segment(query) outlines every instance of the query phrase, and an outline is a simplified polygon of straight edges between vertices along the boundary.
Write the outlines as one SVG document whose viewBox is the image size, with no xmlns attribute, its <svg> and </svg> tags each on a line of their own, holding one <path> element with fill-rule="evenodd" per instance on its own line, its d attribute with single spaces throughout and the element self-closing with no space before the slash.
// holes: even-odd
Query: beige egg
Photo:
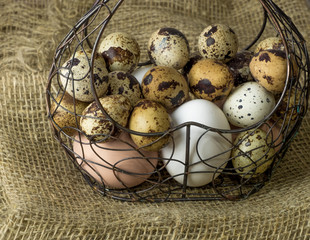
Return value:
<svg viewBox="0 0 310 240">
<path fill-rule="evenodd" d="M 107 93 L 107 95 L 111 95 L 120 94 L 127 97 L 133 106 L 135 106 L 138 101 L 143 98 L 141 87 L 138 81 L 134 76 L 127 72 L 121 71 L 114 71 L 109 73 L 109 85 Z"/>
<path fill-rule="evenodd" d="M 169 115 L 167 111 L 164 106 L 157 102 L 145 99 L 141 99 L 137 104 L 133 110 L 129 120 L 129 129 L 135 131 L 139 133 L 158 133 L 167 131 L 170 127 L 170 120 Z M 144 150 L 151 151 L 157 151 L 167 144 L 169 140 L 169 135 L 151 136 L 145 136 L 133 133 L 131 133 L 131 137 L 136 145 Z"/>
<path fill-rule="evenodd" d="M 123 132 L 117 140 L 101 143 L 91 143 L 83 134 L 81 137 L 77 134 L 73 143 L 73 150 L 75 154 L 76 161 L 87 174 L 93 178 L 99 183 L 104 185 L 105 188 L 112 189 L 121 189 L 134 187 L 146 181 L 155 171 L 158 160 L 158 153 L 149 151 L 137 150 L 135 145 L 127 132 Z"/>
<path fill-rule="evenodd" d="M 95 99 L 94 95 L 92 91 L 90 75 L 90 66 L 91 50 L 81 51 L 78 51 L 65 62 L 62 67 L 59 71 L 60 75 L 60 79 L 63 87 L 68 93 L 76 99 L 80 101 L 86 102 L 90 102 Z M 94 60 L 93 73 L 95 90 L 98 97 L 104 96 L 107 90 L 108 84 L 108 72 L 106 68 L 106 64 L 103 58 L 99 55 L 95 53 Z"/>
<path fill-rule="evenodd" d="M 274 94 L 278 94 L 282 92 L 285 86 L 286 79 L 287 75 L 287 65 L 286 56 L 283 51 L 271 50 L 265 50 L 259 52 L 255 54 L 250 63 L 250 69 L 251 73 L 255 80 L 267 90 Z"/>
<path fill-rule="evenodd" d="M 55 101 L 51 100 L 51 107 L 50 111 L 53 123 L 54 126 L 69 135 L 73 135 L 76 131 L 75 128 L 78 129 L 79 127 L 80 116 L 85 108 L 87 107 L 88 103 L 79 101 L 72 98 L 69 94 L 65 92 L 66 93 L 61 93 L 56 97 Z"/>
<path fill-rule="evenodd" d="M 240 176 L 244 178 L 257 177 L 268 169 L 272 163 L 274 158 L 275 151 L 272 144 L 272 139 L 271 134 L 266 135 L 266 132 L 260 129 L 250 130 L 239 134 L 234 143 L 236 147 L 232 151 L 232 164 L 236 171 Z"/>
<path fill-rule="evenodd" d="M 197 62 L 192 68 L 189 73 L 188 77 L 190 88 L 196 97 L 208 100 L 220 105 L 221 105 L 228 95 L 233 87 L 234 79 L 232 74 L 227 65 L 217 60 L 213 59 L 204 59 Z"/>
<path fill-rule="evenodd" d="M 122 32 L 114 32 L 105 37 L 100 43 L 98 51 L 103 56 L 106 61 L 109 71 L 123 71 L 132 72 L 136 67 L 139 62 L 140 58 L 140 48 L 138 43 L 134 37 L 126 33 Z"/>
<path fill-rule="evenodd" d="M 203 58 L 200 54 L 199 52 L 195 52 L 191 54 L 190 53 L 190 57 L 189 60 L 183 68 L 182 71 L 186 78 L 189 73 L 191 69 L 199 60 L 203 59 Z"/>
<path fill-rule="evenodd" d="M 199 36 L 198 41 L 198 48 L 201 55 L 206 58 L 217 59 L 226 62 L 233 58 L 236 54 L 238 50 L 238 38 L 234 31 L 229 27 L 225 25 L 221 24 L 212 24 L 204 29 Z"/>
<path fill-rule="evenodd" d="M 150 100 L 159 102 L 163 105 L 168 109 L 172 109 L 180 105 L 188 98 L 189 92 L 189 88 L 186 80 L 184 76 L 175 69 L 171 67 L 161 66 L 155 66 L 146 72 L 143 78 L 141 86 L 142 88 L 142 92 L 145 98 Z"/>
<path fill-rule="evenodd" d="M 117 136 L 120 132 L 116 125 L 110 120 L 110 118 L 123 127 L 127 125 L 131 109 L 132 108 L 130 102 L 127 97 L 120 95 L 110 95 L 100 98 L 99 100 L 103 108 L 109 116 L 109 117 L 102 112 L 96 103 L 94 102 L 87 106 L 83 112 L 83 116 L 81 117 L 80 124 L 82 130 L 86 135 L 89 139 L 93 139 L 95 141 L 105 141 L 110 140 L 110 136 Z"/>
<path fill-rule="evenodd" d="M 183 68 L 189 59 L 189 54 L 190 50 L 188 41 L 183 33 L 176 29 L 167 27 L 165 28 L 161 28 L 155 31 L 151 36 L 148 42 L 148 53 L 151 60 L 155 65 L 165 66 L 172 67 L 178 70 L 179 69 Z"/>
<path fill-rule="evenodd" d="M 254 51 L 254 54 L 258 53 L 259 51 L 268 50 L 279 50 L 284 51 L 284 45 L 282 39 L 279 37 L 269 37 L 259 42 L 257 46 Z"/>
</svg>

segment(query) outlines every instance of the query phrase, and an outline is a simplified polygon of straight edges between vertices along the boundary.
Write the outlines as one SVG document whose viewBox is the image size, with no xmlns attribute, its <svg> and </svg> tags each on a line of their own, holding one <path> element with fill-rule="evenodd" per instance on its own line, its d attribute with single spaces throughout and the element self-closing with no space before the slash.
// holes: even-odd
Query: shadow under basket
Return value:
<svg viewBox="0 0 310 240">
<path fill-rule="evenodd" d="M 262 5 L 264 16 L 261 28 L 256 37 L 248 45 L 244 50 L 250 50 L 260 39 L 268 24 L 274 28 L 278 37 L 282 40 L 287 66 L 287 72 L 284 90 L 276 96 L 275 106 L 269 114 L 260 121 L 250 126 L 241 128 L 219 129 L 193 121 L 171 126 L 166 132 L 144 133 L 130 130 L 128 126 L 121 125 L 111 117 L 103 106 L 96 88 L 97 75 L 94 71 L 95 57 L 99 44 L 110 21 L 121 6 L 124 0 L 115 1 L 95 1 L 92 8 L 78 21 L 61 42 L 56 50 L 49 76 L 46 92 L 47 109 L 53 131 L 56 138 L 74 164 L 79 170 L 91 187 L 102 195 L 125 201 L 147 201 L 151 202 L 205 200 L 236 200 L 245 199 L 262 188 L 284 157 L 291 143 L 298 131 L 308 108 L 310 63 L 305 41 L 300 33 L 291 20 L 279 7 L 270 0 L 258 0 Z M 90 101 L 82 103 L 75 98 L 76 91 L 70 97 L 71 104 L 66 106 L 68 89 L 74 89 L 74 85 L 85 79 L 88 79 L 93 102 L 100 113 L 93 117 L 105 124 L 109 123 L 111 128 L 108 134 L 102 133 L 99 141 L 96 135 L 91 136 L 83 132 L 80 126 L 80 119 L 84 117 L 85 111 L 79 110 L 92 103 Z M 160 150 L 156 152 L 149 152 L 137 147 L 131 140 L 131 135 L 153 137 L 155 142 L 167 138 L 170 151 L 169 157 Z M 74 79 L 70 78 L 74 64 L 74 57 L 79 50 L 87 57 L 86 67 L 90 68 L 85 76 Z M 209 135 L 228 146 L 222 152 L 218 152 L 206 156 L 201 152 L 204 148 L 208 148 L 205 138 Z M 250 139 L 260 130 L 264 130 L 263 145 L 246 151 L 241 146 L 251 143 Z M 176 159 L 174 153 L 180 149 L 175 146 L 178 142 L 177 138 L 181 132 L 185 138 L 184 144 L 184 158 Z M 248 165 L 236 167 L 234 163 L 240 156 L 248 160 Z M 210 179 L 199 186 L 190 182 L 196 177 Z M 200 133 L 195 143 L 191 142 L 193 132 Z M 62 124 L 58 120 L 63 116 L 72 119 Z M 109 159 L 107 152 L 114 156 L 120 153 L 120 159 Z M 260 173 L 256 170 L 263 166 L 267 169 Z M 194 154 L 198 160 L 195 162 L 191 161 Z M 139 62 L 138 67 L 150 62 Z M 71 58 L 71 64 L 64 64 Z M 113 179 L 114 183 L 109 182 L 108 178 Z M 259 157 L 255 156 L 255 152 L 260 153 Z M 221 164 L 213 164 L 216 160 Z M 197 165 L 203 167 L 197 170 Z M 64 68 L 68 74 L 64 74 Z M 89 155 L 94 156 L 90 160 Z"/>
</svg>

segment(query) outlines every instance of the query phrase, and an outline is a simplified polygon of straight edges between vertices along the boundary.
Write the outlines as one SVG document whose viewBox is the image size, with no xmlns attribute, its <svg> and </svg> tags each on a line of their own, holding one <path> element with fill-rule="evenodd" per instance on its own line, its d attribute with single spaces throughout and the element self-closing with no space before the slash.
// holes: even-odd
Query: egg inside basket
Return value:
<svg viewBox="0 0 310 240">
<path fill-rule="evenodd" d="M 149 201 L 154 202 L 196 200 L 237 200 L 246 198 L 262 188 L 276 170 L 299 129 L 308 106 L 310 62 L 304 39 L 289 17 L 271 0 L 252 1 L 260 6 L 261 22 L 254 30 L 237 27 L 238 22 L 217 19 L 206 22 L 203 17 L 186 24 L 186 16 L 179 16 L 183 21 L 169 20 L 169 6 L 159 5 L 157 11 L 167 10 L 155 24 L 148 24 L 152 17 L 143 19 L 138 15 L 148 10 L 140 6 L 126 4 L 127 0 L 97 1 L 78 21 L 59 44 L 54 57 L 46 90 L 47 109 L 54 135 L 91 187 L 102 194 L 117 199 L 128 201 Z M 117 25 L 117 19 L 130 16 L 128 21 L 134 24 L 129 27 Z M 192 1 L 190 9 L 194 11 L 200 1 Z M 131 15 L 121 13 L 133 11 Z"/>
</svg>

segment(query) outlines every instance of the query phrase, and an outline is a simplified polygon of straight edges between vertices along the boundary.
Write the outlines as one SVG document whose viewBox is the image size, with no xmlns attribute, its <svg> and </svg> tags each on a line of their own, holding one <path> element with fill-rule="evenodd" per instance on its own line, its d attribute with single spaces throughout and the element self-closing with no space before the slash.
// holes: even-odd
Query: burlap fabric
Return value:
<svg viewBox="0 0 310 240">
<path fill-rule="evenodd" d="M 92 5 L 92 1 L 72 0 L 16 0 L 8 1 L 0 0 L 0 167 L 0 239 L 167 239 L 310 239 L 310 117 L 309 112 L 304 120 L 300 131 L 283 161 L 274 174 L 272 180 L 260 191 L 247 200 L 238 202 L 185 202 L 156 204 L 142 203 L 129 203 L 116 201 L 93 192 L 59 146 L 52 136 L 47 117 L 45 102 L 45 88 L 51 62 L 56 46 L 74 24 L 86 11 Z M 157 27 L 165 25 L 176 27 L 185 33 L 189 40 L 193 51 L 198 34 L 206 24 L 217 22 L 229 24 L 239 35 L 241 47 L 246 45 L 257 33 L 262 19 L 259 2 L 255 0 L 197 0 L 193 1 L 159 0 L 126 0 L 109 26 L 107 31 L 119 30 L 134 33 L 142 47 L 142 53 L 145 58 L 145 46 L 148 35 Z M 293 20 L 306 39 L 310 40 L 310 12 L 304 0 L 277 0 L 276 2 Z M 272 28 L 268 28 L 265 34 L 274 34 Z"/>
</svg>

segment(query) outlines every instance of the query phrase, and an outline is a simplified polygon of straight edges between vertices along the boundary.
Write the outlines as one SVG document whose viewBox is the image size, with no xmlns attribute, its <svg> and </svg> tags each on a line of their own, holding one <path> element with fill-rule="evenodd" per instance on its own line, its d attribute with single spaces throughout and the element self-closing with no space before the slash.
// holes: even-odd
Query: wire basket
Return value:
<svg viewBox="0 0 310 240">
<path fill-rule="evenodd" d="M 97 0 L 93 6 L 73 27 L 57 47 L 50 72 L 46 92 L 47 110 L 55 137 L 89 184 L 94 190 L 106 196 L 125 201 L 147 201 L 154 202 L 200 200 L 237 200 L 244 199 L 262 188 L 285 155 L 302 122 L 308 108 L 310 63 L 305 41 L 289 17 L 275 4 L 270 0 L 259 0 L 264 11 L 264 18 L 260 31 L 244 50 L 249 50 L 261 37 L 268 23 L 273 26 L 282 41 L 285 55 L 287 71 L 284 90 L 276 96 L 275 106 L 263 119 L 247 127 L 222 129 L 192 121 L 171 125 L 168 130 L 157 132 L 141 132 L 130 129 L 127 124 L 121 124 L 112 117 L 100 101 L 102 96 L 97 87 L 98 82 L 108 83 L 107 77 L 98 78 L 97 49 L 108 24 L 124 0 L 119 0 L 114 5 L 108 0 Z M 80 129 L 81 118 L 95 119 L 109 125 L 108 132 L 91 136 Z M 132 136 L 139 136 L 156 140 L 148 143 L 146 147 L 165 139 L 168 143 L 170 154 L 164 154 L 162 150 L 150 152 L 132 142 Z M 93 98 L 80 102 L 76 97 L 76 89 L 68 96 L 67 91 L 86 78 L 88 82 L 88 94 Z M 77 54 L 86 55 L 85 66 L 89 70 L 82 76 L 70 79 Z M 243 146 L 248 144 L 262 131 L 264 145 L 244 150 Z M 216 148 L 218 144 L 228 146 L 223 150 L 207 156 L 203 153 L 204 149 Z M 96 108 L 96 115 L 89 117 L 82 110 L 91 104 Z M 198 186 L 190 181 L 195 177 L 209 180 Z M 180 149 L 178 137 L 182 132 L 184 138 L 181 155 L 176 154 Z M 247 164 L 242 166 L 234 164 L 238 158 L 246 159 Z M 148 61 L 137 64 L 141 67 L 151 63 Z M 260 157 L 253 157 L 255 151 L 261 152 Z M 192 159 L 194 154 L 198 160 L 195 163 Z M 205 139 L 211 136 L 211 142 Z M 218 141 L 214 146 L 212 140 Z M 61 124 L 59 119 L 65 119 Z M 199 136 L 193 138 L 194 133 Z M 175 158 L 180 155 L 182 159 Z"/>
</svg>

